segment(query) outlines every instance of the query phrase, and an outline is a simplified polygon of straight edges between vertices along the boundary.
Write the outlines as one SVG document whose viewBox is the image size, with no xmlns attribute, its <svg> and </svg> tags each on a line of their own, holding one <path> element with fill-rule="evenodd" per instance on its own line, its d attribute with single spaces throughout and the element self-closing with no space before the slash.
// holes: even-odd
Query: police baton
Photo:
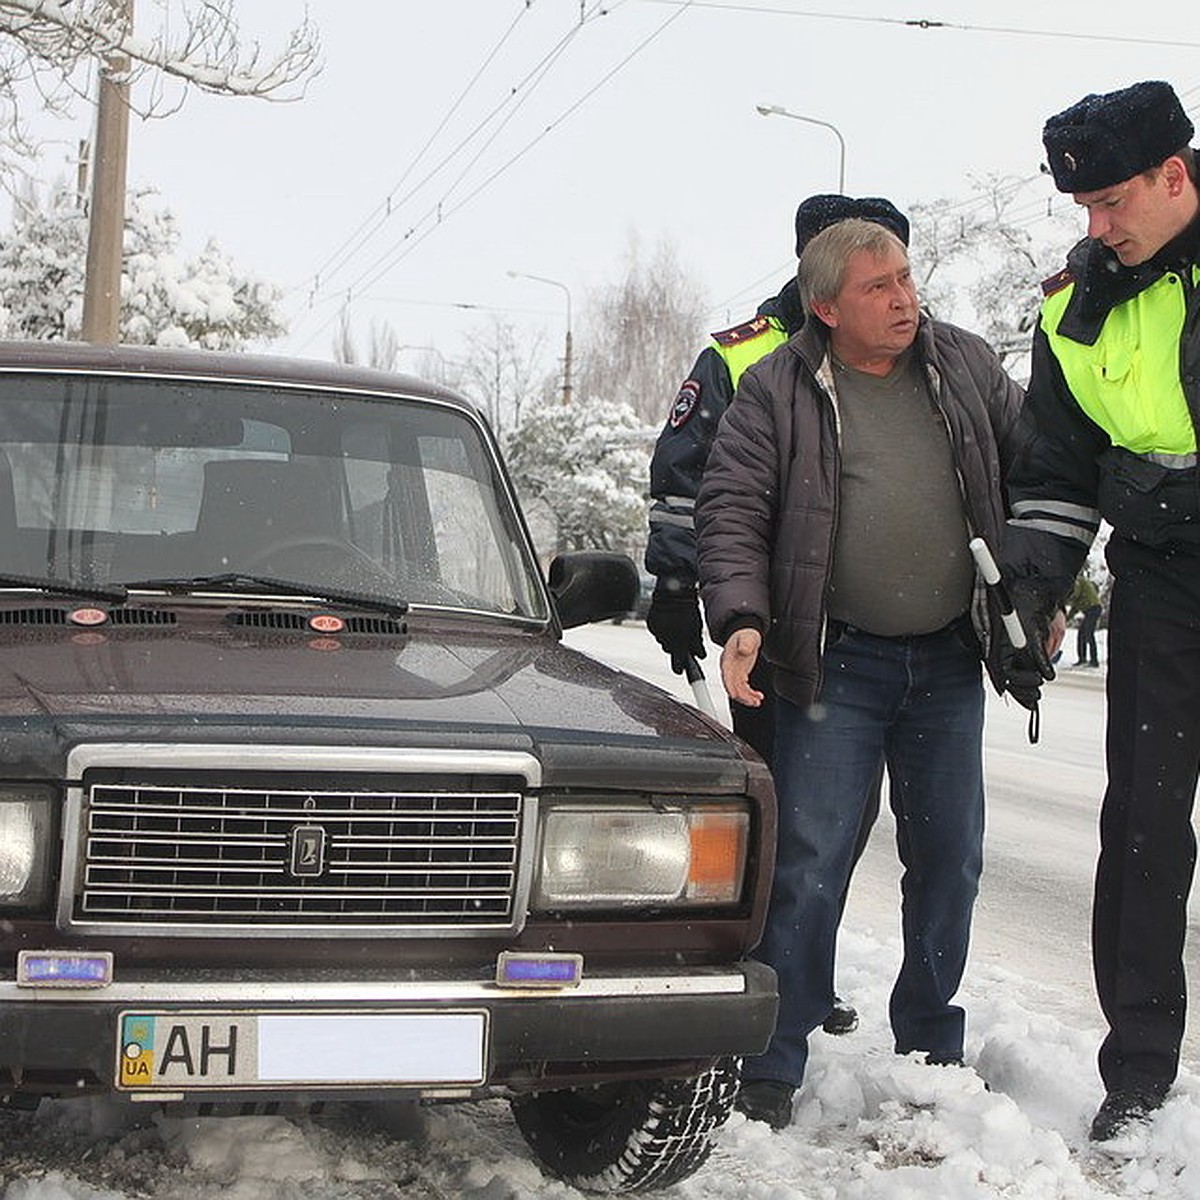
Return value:
<svg viewBox="0 0 1200 1200">
<path fill-rule="evenodd" d="M 685 661 L 685 677 L 692 687 L 697 707 L 708 716 L 719 722 L 720 718 L 712 698 L 704 675 L 697 658 L 693 655 L 688 655 Z"/>
<path fill-rule="evenodd" d="M 985 540 L 978 536 L 971 539 L 969 546 L 985 585 L 996 598 L 1005 630 L 1014 649 L 1019 651 L 1028 647 L 1028 640 L 1023 626 L 996 562 Z M 1036 700 L 1030 709 L 1027 735 L 1031 744 L 1036 744 L 1040 735 L 1040 707 Z"/>
<path fill-rule="evenodd" d="M 971 539 L 969 546 L 984 582 L 997 598 L 1001 614 L 1001 619 L 1013 648 L 1019 650 L 1026 647 L 1027 641 L 1024 629 L 998 567 L 985 540 L 978 536 Z"/>
</svg>

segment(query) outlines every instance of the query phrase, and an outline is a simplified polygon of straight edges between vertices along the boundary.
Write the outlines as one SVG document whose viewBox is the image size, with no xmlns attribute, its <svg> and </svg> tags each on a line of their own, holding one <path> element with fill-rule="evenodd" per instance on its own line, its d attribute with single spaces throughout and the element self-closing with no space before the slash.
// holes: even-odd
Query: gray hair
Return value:
<svg viewBox="0 0 1200 1200">
<path fill-rule="evenodd" d="M 881 259 L 897 248 L 908 257 L 905 245 L 891 230 L 876 222 L 859 218 L 847 218 L 828 227 L 809 240 L 799 260 L 798 283 L 801 298 L 806 312 L 812 312 L 814 304 L 833 301 L 841 291 L 850 257 L 857 251 L 864 250 Z"/>
</svg>

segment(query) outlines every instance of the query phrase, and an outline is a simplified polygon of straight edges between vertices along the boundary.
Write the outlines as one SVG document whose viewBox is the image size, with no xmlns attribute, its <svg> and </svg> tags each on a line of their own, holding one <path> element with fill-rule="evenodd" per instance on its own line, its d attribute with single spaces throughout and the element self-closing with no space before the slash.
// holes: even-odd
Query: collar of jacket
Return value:
<svg viewBox="0 0 1200 1200">
<path fill-rule="evenodd" d="M 800 330 L 805 323 L 805 313 L 800 297 L 797 280 L 793 275 L 785 284 L 777 294 L 762 302 L 758 307 L 755 315 L 772 317 L 779 321 L 787 334 L 791 335 Z"/>
<path fill-rule="evenodd" d="M 1095 239 L 1083 239 L 1068 253 L 1067 266 L 1075 281 L 1075 287 L 1058 328 L 1061 335 L 1081 344 L 1094 345 L 1110 311 L 1140 293 L 1169 271 L 1185 271 L 1200 260 L 1200 215 L 1189 226 L 1145 263 L 1130 267 L 1123 266 L 1112 251 Z"/>
<path fill-rule="evenodd" d="M 800 356 L 811 373 L 828 388 L 832 377 L 832 360 L 828 327 L 818 320 L 809 322 L 798 332 L 792 336 L 787 345 Z M 934 334 L 934 320 L 922 309 L 918 314 L 918 328 L 914 343 L 918 361 L 928 369 L 935 359 Z"/>
</svg>

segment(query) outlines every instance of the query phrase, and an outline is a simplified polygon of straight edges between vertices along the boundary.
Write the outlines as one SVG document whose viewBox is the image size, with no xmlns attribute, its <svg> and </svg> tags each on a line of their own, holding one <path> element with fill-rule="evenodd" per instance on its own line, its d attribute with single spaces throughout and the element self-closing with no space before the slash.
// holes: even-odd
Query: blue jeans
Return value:
<svg viewBox="0 0 1200 1200">
<path fill-rule="evenodd" d="M 826 647 L 821 699 L 808 710 L 779 699 L 773 771 L 779 802 L 779 846 L 766 933 L 756 955 L 777 970 L 781 1012 L 767 1052 L 744 1062 L 744 1078 L 778 1080 L 799 1087 L 808 1057 L 808 1035 L 821 1024 L 833 1004 L 834 951 L 842 897 L 852 868 L 855 841 L 880 758 L 886 758 L 901 863 L 903 962 L 889 1002 L 896 1052 L 925 1051 L 935 1060 L 962 1056 L 965 1013 L 951 1002 L 965 969 L 972 912 L 982 864 L 983 815 L 982 738 L 984 697 L 978 653 L 953 628 L 922 636 L 883 638 L 847 628 Z"/>
</svg>

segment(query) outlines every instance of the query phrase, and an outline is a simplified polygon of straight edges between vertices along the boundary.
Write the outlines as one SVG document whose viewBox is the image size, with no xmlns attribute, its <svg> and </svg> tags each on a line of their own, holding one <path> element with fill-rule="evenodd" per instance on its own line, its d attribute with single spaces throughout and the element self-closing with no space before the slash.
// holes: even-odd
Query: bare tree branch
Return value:
<svg viewBox="0 0 1200 1200">
<path fill-rule="evenodd" d="M 283 48 L 268 58 L 257 41 L 243 47 L 233 11 L 234 0 L 204 0 L 198 5 L 184 7 L 180 32 L 169 38 L 164 32 L 147 40 L 136 35 L 110 0 L 0 0 L 0 38 L 9 39 L 0 68 L 0 77 L 9 74 L 25 55 L 37 60 L 25 70 L 49 70 L 66 82 L 87 60 L 128 58 L 130 83 L 148 73 L 166 75 L 207 92 L 282 100 L 299 98 L 318 69 L 319 37 L 307 16 L 291 31 Z"/>
</svg>

